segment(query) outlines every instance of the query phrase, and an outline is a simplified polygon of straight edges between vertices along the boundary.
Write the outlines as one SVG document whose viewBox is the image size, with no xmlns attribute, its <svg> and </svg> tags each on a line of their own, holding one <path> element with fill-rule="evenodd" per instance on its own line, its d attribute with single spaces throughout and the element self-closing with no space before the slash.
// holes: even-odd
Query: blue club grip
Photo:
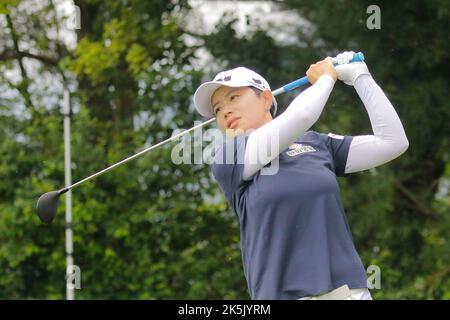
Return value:
<svg viewBox="0 0 450 320">
<path fill-rule="evenodd" d="M 296 88 L 303 85 L 309 84 L 309 80 L 308 80 L 307 76 L 305 76 L 301 78 L 286 85 L 282 87 L 283 92 L 287 92 Z"/>
<path fill-rule="evenodd" d="M 351 59 L 350 63 L 353 62 L 363 62 L 365 60 L 364 55 L 362 52 L 357 52 L 359 53 L 355 53 L 355 56 L 354 54 L 352 61 Z"/>
<path fill-rule="evenodd" d="M 287 84 L 281 88 L 276 90 L 272 92 L 274 96 L 279 95 L 277 94 L 285 93 L 299 87 L 310 83 L 309 82 L 307 76 L 305 76 L 292 82 Z M 362 52 L 357 52 L 359 53 L 355 53 L 355 54 L 350 62 L 350 63 L 355 62 L 361 62 L 365 60 L 364 55 Z"/>
</svg>

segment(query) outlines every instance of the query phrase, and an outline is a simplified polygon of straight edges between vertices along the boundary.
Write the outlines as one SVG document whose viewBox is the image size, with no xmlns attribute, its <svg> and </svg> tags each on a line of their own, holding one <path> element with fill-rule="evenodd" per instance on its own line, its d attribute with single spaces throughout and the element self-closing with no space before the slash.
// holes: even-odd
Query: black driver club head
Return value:
<svg viewBox="0 0 450 320">
<path fill-rule="evenodd" d="M 44 194 L 38 199 L 37 206 L 37 211 L 38 215 L 42 222 L 49 224 L 53 219 L 57 211 L 59 198 L 61 194 L 65 193 L 69 189 L 63 189 L 61 190 L 48 192 Z"/>
</svg>

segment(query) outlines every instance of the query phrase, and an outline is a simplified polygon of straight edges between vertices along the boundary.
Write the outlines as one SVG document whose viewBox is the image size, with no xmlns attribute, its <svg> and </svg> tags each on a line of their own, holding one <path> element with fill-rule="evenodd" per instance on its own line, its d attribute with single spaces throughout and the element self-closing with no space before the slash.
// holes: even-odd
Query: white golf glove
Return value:
<svg viewBox="0 0 450 320">
<path fill-rule="evenodd" d="M 347 51 L 337 55 L 333 60 L 333 64 L 334 63 L 339 65 L 335 65 L 335 71 L 336 69 L 338 79 L 342 81 L 348 85 L 354 86 L 355 81 L 361 74 L 366 74 L 370 75 L 370 73 L 365 62 L 355 62 L 349 63 L 352 59 L 355 53 L 355 52 L 351 51 Z"/>
</svg>

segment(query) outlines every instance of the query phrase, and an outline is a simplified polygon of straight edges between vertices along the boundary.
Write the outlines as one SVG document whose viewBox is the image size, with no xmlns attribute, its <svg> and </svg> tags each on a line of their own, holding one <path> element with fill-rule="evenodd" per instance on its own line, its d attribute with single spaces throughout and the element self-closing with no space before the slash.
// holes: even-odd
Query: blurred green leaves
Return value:
<svg viewBox="0 0 450 320">
<path fill-rule="evenodd" d="M 11 7 L 16 7 L 19 5 L 20 1 L 21 0 L 3 0 L 0 4 L 0 14 L 9 14 L 11 9 Z"/>
</svg>

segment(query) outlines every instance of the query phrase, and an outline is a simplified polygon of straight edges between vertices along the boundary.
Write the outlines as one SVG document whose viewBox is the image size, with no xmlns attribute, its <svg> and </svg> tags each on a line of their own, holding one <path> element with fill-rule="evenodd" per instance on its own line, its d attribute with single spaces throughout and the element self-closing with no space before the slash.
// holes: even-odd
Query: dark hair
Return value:
<svg viewBox="0 0 450 320">
<path fill-rule="evenodd" d="M 251 88 L 255 93 L 258 97 L 260 97 L 262 92 L 263 91 L 255 87 L 251 86 L 248 87 Z M 273 102 L 272 100 L 272 104 L 270 108 L 270 113 L 274 119 L 274 113 L 275 107 Z"/>
</svg>

